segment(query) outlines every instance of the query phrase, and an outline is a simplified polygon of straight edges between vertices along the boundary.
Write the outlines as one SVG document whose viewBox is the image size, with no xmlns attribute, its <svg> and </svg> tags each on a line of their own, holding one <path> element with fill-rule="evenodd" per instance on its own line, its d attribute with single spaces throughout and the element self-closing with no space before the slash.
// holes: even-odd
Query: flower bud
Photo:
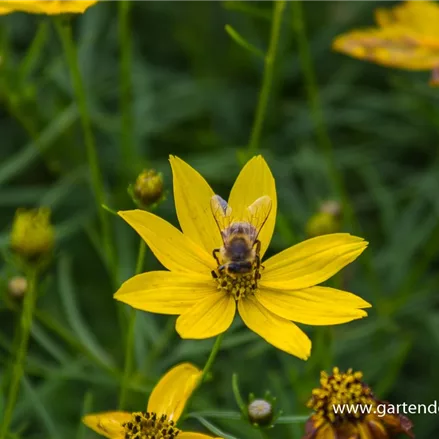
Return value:
<svg viewBox="0 0 439 439">
<path fill-rule="evenodd" d="M 341 211 L 340 204 L 336 201 L 329 200 L 325 202 L 320 206 L 320 210 L 312 216 L 308 221 L 306 225 L 306 232 L 308 237 L 314 237 L 327 234 L 334 233 L 340 231 L 340 217 Z"/>
<path fill-rule="evenodd" d="M 271 424 L 273 420 L 274 415 L 273 408 L 272 404 L 266 400 L 262 399 L 254 399 L 248 406 L 248 416 L 251 423 L 260 426 L 267 426 Z"/>
<path fill-rule="evenodd" d="M 8 291 L 10 296 L 14 299 L 21 300 L 24 296 L 26 292 L 28 287 L 28 283 L 26 278 L 22 276 L 15 276 L 10 279 L 8 283 Z"/>
<path fill-rule="evenodd" d="M 146 207 L 150 206 L 157 202 L 162 198 L 163 194 L 163 178 L 161 173 L 157 173 L 155 170 L 151 169 L 149 170 L 145 170 L 138 176 L 136 181 L 132 188 L 133 194 L 137 202 Z"/>
<path fill-rule="evenodd" d="M 18 209 L 14 218 L 10 238 L 10 246 L 14 253 L 19 256 L 28 263 L 35 263 L 42 260 L 52 252 L 54 245 L 54 229 L 50 221 L 50 210 L 46 208 L 39 208 L 30 210 Z"/>
</svg>

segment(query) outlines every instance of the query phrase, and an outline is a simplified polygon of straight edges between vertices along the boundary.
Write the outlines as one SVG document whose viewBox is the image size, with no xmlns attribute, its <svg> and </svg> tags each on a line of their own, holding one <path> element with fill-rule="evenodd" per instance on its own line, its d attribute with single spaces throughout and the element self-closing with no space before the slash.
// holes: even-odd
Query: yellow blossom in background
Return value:
<svg viewBox="0 0 439 439">
<path fill-rule="evenodd" d="M 176 425 L 190 396 L 197 386 L 202 373 L 199 369 L 189 363 L 183 363 L 173 368 L 162 377 L 151 393 L 145 412 L 136 412 L 132 413 L 119 411 L 105 412 L 87 415 L 83 418 L 83 422 L 90 428 L 102 435 L 110 439 L 160 438 L 165 439 L 175 439 L 178 435 L 178 439 L 210 439 L 210 436 L 199 433 L 181 431 Z"/>
<path fill-rule="evenodd" d="M 14 12 L 25 12 L 33 14 L 43 14 L 54 15 L 70 13 L 83 13 L 91 6 L 97 3 L 98 0 L 91 1 L 75 0 L 33 0 L 28 1 L 10 0 L 0 0 L 0 16 Z"/>
<path fill-rule="evenodd" d="M 308 420 L 305 428 L 306 432 L 302 439 L 393 439 L 402 433 L 414 439 L 411 420 L 399 414 L 395 414 L 389 403 L 377 400 L 369 386 L 362 381 L 363 376 L 362 372 L 355 372 L 351 369 L 344 373 L 335 367 L 330 377 L 325 371 L 321 372 L 320 387 L 313 390 L 307 406 L 315 412 Z M 345 411 L 341 413 L 339 409 L 344 407 Z M 350 414 L 346 407 L 352 408 Z"/>
<path fill-rule="evenodd" d="M 439 87 L 439 4 L 432 1 L 408 1 L 390 8 L 378 8 L 375 13 L 377 27 L 354 30 L 338 36 L 333 42 L 333 49 L 351 56 L 386 66 L 410 70 L 432 70 L 430 85 Z"/>
<path fill-rule="evenodd" d="M 30 210 L 18 209 L 15 215 L 10 236 L 10 247 L 16 254 L 27 260 L 37 261 L 49 255 L 53 250 L 55 239 L 55 232 L 50 220 L 50 209 L 44 208 L 39 208 Z"/>
<path fill-rule="evenodd" d="M 292 321 L 310 325 L 330 325 L 343 323 L 364 317 L 368 314 L 362 309 L 370 306 L 366 301 L 348 292 L 317 285 L 325 281 L 359 256 L 368 245 L 363 239 L 346 233 L 331 234 L 310 239 L 294 246 L 264 261 L 258 272 L 253 267 L 250 273 L 234 276 L 220 270 L 212 252 L 223 245 L 221 234 L 211 209 L 214 192 L 199 173 L 179 158 L 171 157 L 175 206 L 183 233 L 158 216 L 141 210 L 122 211 L 118 214 L 138 232 L 167 271 L 152 271 L 135 276 L 124 283 L 115 295 L 116 299 L 144 311 L 179 316 L 175 328 L 182 338 L 201 339 L 212 337 L 226 331 L 232 324 L 237 308 L 244 324 L 274 346 L 305 360 L 310 356 L 311 341 Z M 269 245 L 275 227 L 277 204 L 275 181 L 268 166 L 262 157 L 258 156 L 250 160 L 241 171 L 231 191 L 229 201 L 234 225 L 240 224 L 248 218 L 250 205 L 261 197 L 271 199 L 271 208 L 258 237 L 261 245 L 260 254 L 261 259 Z"/>
</svg>

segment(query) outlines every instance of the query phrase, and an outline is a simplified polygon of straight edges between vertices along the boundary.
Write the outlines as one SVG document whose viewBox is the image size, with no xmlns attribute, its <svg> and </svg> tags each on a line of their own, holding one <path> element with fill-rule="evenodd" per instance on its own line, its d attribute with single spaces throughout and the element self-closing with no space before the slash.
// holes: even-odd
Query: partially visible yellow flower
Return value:
<svg viewBox="0 0 439 439">
<path fill-rule="evenodd" d="M 374 14 L 378 27 L 355 30 L 338 36 L 333 43 L 333 49 L 352 56 L 386 66 L 410 70 L 433 70 L 430 85 L 439 86 L 438 70 L 439 66 L 439 4 L 434 1 L 408 1 L 388 9 L 378 8 Z"/>
<path fill-rule="evenodd" d="M 71 13 L 84 13 L 86 9 L 95 4 L 98 0 L 91 1 L 81 0 L 33 0 L 28 1 L 12 0 L 0 0 L 0 16 L 14 12 L 25 12 L 33 14 L 44 14 L 53 15 Z"/>
<path fill-rule="evenodd" d="M 113 297 L 138 309 L 155 313 L 179 315 L 175 328 L 182 338 L 201 339 L 212 337 L 226 331 L 233 322 L 237 308 L 244 324 L 274 346 L 305 360 L 310 356 L 311 341 L 292 321 L 310 325 L 330 325 L 344 323 L 367 316 L 363 308 L 371 307 L 366 301 L 348 292 L 317 285 L 325 281 L 358 257 L 368 245 L 363 239 L 346 233 L 325 235 L 302 242 L 262 262 L 262 267 L 251 266 L 251 272 L 233 276 L 220 269 L 212 253 L 223 245 L 220 231 L 215 221 L 210 205 L 214 192 L 199 173 L 179 158 L 171 157 L 175 206 L 183 233 L 156 215 L 140 210 L 123 211 L 118 214 L 138 232 L 167 271 L 152 271 L 135 276 L 124 283 Z M 233 186 L 229 199 L 233 224 L 248 220 L 249 206 L 260 197 L 270 197 L 271 210 L 259 234 L 261 260 L 268 247 L 275 227 L 277 204 L 275 181 L 268 166 L 262 156 L 252 158 L 244 167 Z"/>
<path fill-rule="evenodd" d="M 204 434 L 192 432 L 183 432 L 177 427 L 177 423 L 183 411 L 185 405 L 197 385 L 202 373 L 199 369 L 189 363 L 183 363 L 173 368 L 162 377 L 151 393 L 145 412 L 136 412 L 132 413 L 120 411 L 105 412 L 87 415 L 83 418 L 83 422 L 90 428 L 109 439 L 138 439 L 142 438 L 179 439 L 213 439 L 209 436 Z"/>
<path fill-rule="evenodd" d="M 39 208 L 30 210 L 18 209 L 13 220 L 12 229 L 10 237 L 10 245 L 12 250 L 18 255 L 27 260 L 38 261 L 50 254 L 54 246 L 55 238 L 55 232 L 50 220 L 50 210 L 46 208 Z"/>
<path fill-rule="evenodd" d="M 412 422 L 406 417 L 396 414 L 390 404 L 376 399 L 370 387 L 362 381 L 363 376 L 362 372 L 355 372 L 351 369 L 344 373 L 335 367 L 331 376 L 321 371 L 320 386 L 312 391 L 312 396 L 307 405 L 310 408 L 314 410 L 314 414 L 310 417 L 306 425 L 306 432 L 302 439 L 392 439 L 403 433 L 413 439 Z"/>
</svg>

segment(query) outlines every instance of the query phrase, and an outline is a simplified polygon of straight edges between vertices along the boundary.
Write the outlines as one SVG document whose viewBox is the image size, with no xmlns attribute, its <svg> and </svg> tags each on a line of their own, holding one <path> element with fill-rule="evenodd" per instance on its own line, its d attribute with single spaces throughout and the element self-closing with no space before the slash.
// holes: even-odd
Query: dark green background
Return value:
<svg viewBox="0 0 439 439">
<path fill-rule="evenodd" d="M 335 328 L 304 328 L 313 340 L 313 353 L 307 363 L 276 350 L 236 321 L 226 337 L 209 382 L 196 394 L 190 410 L 238 410 L 231 391 L 231 373 L 238 372 L 243 394 L 273 392 L 285 414 L 306 414 L 305 402 L 318 381 L 320 370 L 334 367 L 361 369 L 378 397 L 397 403 L 432 403 L 439 395 L 439 311 L 438 306 L 439 196 L 439 92 L 427 86 L 429 74 L 391 70 L 331 52 L 331 39 L 355 27 L 373 25 L 373 10 L 378 6 L 390 7 L 394 2 L 324 2 L 307 2 L 303 5 L 309 43 L 337 175 L 341 177 L 358 225 L 346 220 L 342 231 L 355 232 L 371 242 L 366 253 L 342 272 L 344 286 L 374 304 L 368 318 Z M 116 409 L 124 356 L 124 335 L 113 293 L 122 281 L 133 275 L 138 245 L 137 235 L 121 220 L 110 215 L 117 247 L 119 273 L 108 273 L 102 262 L 101 246 L 95 244 L 99 221 L 91 189 L 79 116 L 60 42 L 48 17 L 17 14 L 0 17 L 1 64 L 0 69 L 0 195 L 1 247 L 7 249 L 10 224 L 16 207 L 50 206 L 57 232 L 57 254 L 42 284 L 21 394 L 16 407 L 13 426 L 20 438 L 91 438 L 94 434 L 79 427 L 82 412 Z M 268 45 L 273 4 L 269 2 L 138 2 L 132 4 L 134 154 L 125 154 L 121 138 L 119 56 L 117 2 L 99 4 L 73 20 L 80 60 L 109 206 L 115 209 L 134 208 L 125 188 L 145 166 L 163 172 L 168 196 L 157 212 L 176 224 L 168 154 L 182 157 L 203 174 L 217 192 L 225 198 L 241 166 L 239 159 L 248 143 L 262 77 L 263 61 L 236 44 L 223 29 L 229 23 L 248 41 L 265 52 Z M 340 198 L 332 182 L 331 167 L 315 128 L 298 55 L 292 8 L 289 3 L 284 13 L 273 87 L 260 147 L 276 179 L 281 213 L 269 253 L 274 253 L 303 239 L 306 222 L 323 200 Z M 214 340 L 182 341 L 173 329 L 174 317 L 139 313 L 136 330 L 136 372 L 130 382 L 129 406 L 136 411 L 144 408 L 149 390 L 161 374 L 176 363 L 187 359 L 202 367 Z M 6 380 L 17 316 L 4 299 L 0 304 L 0 372 Z M 28 76 L 22 79 L 17 72 L 41 21 L 48 22 L 47 39 Z M 414 415 L 416 438 L 434 438 L 439 432 L 439 415 Z M 241 421 L 211 421 L 237 438 L 253 438 L 257 433 Z M 268 432 L 271 438 L 301 438 L 303 424 L 277 426 Z M 2 265 L 2 295 L 15 268 Z M 147 269 L 158 266 L 154 258 L 147 253 Z"/>
</svg>

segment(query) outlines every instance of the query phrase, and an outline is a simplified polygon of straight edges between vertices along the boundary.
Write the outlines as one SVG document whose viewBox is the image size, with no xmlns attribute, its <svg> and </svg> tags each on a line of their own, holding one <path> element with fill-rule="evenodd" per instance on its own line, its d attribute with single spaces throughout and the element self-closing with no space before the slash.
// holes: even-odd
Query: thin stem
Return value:
<svg viewBox="0 0 439 439">
<path fill-rule="evenodd" d="M 212 348 L 208 358 L 203 369 L 201 376 L 198 382 L 197 387 L 198 388 L 204 383 L 212 366 L 219 351 L 225 333 L 221 333 L 223 334 L 218 335 Z M 189 401 L 187 401 L 183 412 L 181 416 L 182 420 L 186 418 L 185 412 Z M 192 397 L 195 392 L 193 392 L 191 396 Z"/>
<path fill-rule="evenodd" d="M 56 28 L 62 43 L 69 69 L 80 116 L 86 148 L 88 162 L 90 170 L 93 191 L 102 229 L 102 236 L 104 248 L 110 270 L 116 273 L 116 257 L 113 246 L 111 234 L 110 223 L 107 215 L 101 207 L 102 204 L 105 204 L 104 185 L 98 159 L 98 155 L 92 128 L 91 120 L 87 103 L 86 93 L 79 66 L 76 47 L 73 38 L 71 26 L 69 21 L 61 21 L 61 19 L 55 19 Z"/>
<path fill-rule="evenodd" d="M 126 403 L 127 393 L 129 385 L 129 379 L 133 368 L 134 356 L 135 331 L 137 311 L 133 308 L 129 310 L 128 325 L 125 350 L 125 361 L 120 392 L 119 399 L 119 409 L 123 409 Z M 136 275 L 142 272 L 144 264 L 146 252 L 146 244 L 142 239 L 140 242 L 136 266 Z"/>
<path fill-rule="evenodd" d="M 204 381 L 205 381 L 218 353 L 225 333 L 221 333 L 223 334 L 218 335 L 213 346 L 207 361 L 203 369 L 201 377 L 199 381 L 200 386 Z"/>
<path fill-rule="evenodd" d="M 329 169 L 331 181 L 335 190 L 341 198 L 343 205 L 343 211 L 346 216 L 348 221 L 352 223 L 353 211 L 348 200 L 341 174 L 337 170 L 334 158 L 333 147 L 326 125 L 317 84 L 316 76 L 312 60 L 306 32 L 303 10 L 301 0 L 291 2 L 293 14 L 293 28 L 296 34 L 298 46 L 298 53 L 303 74 L 309 104 L 316 132 L 317 139 L 321 149 L 326 159 Z"/>
<path fill-rule="evenodd" d="M 146 252 L 146 243 L 142 240 L 140 240 L 140 241 L 137 260 L 136 265 L 135 274 L 139 274 L 142 273 L 144 265 L 145 258 Z"/>
<path fill-rule="evenodd" d="M 274 76 L 274 68 L 277 52 L 283 13 L 287 2 L 283 0 L 277 0 L 274 5 L 274 11 L 269 46 L 264 61 L 264 67 L 262 83 L 260 91 L 254 120 L 248 147 L 248 155 L 251 156 L 256 154 L 259 148 L 260 139 L 266 114 L 267 107 Z"/>
<path fill-rule="evenodd" d="M 298 45 L 298 53 L 303 73 L 306 91 L 309 104 L 316 131 L 316 136 L 326 160 L 329 170 L 331 182 L 341 201 L 343 215 L 347 222 L 358 234 L 362 234 L 361 227 L 356 217 L 347 192 L 343 179 L 342 173 L 338 172 L 335 161 L 332 142 L 327 129 L 317 84 L 316 76 L 306 33 L 305 22 L 301 0 L 296 0 L 291 2 L 293 17 L 293 27 L 296 34 Z M 374 270 L 372 261 L 370 256 L 370 252 L 366 251 L 365 255 L 361 259 L 367 271 L 370 281 L 373 286 L 373 292 L 376 297 L 380 288 L 378 280 Z"/>
<path fill-rule="evenodd" d="M 0 439 L 5 439 L 8 433 L 12 417 L 18 394 L 20 384 L 24 371 L 24 367 L 25 359 L 27 354 L 29 338 L 32 324 L 33 315 L 36 299 L 37 274 L 35 270 L 31 270 L 28 276 L 28 289 L 25 296 L 20 321 L 20 336 L 15 359 L 13 366 L 10 386 L 6 400 L 6 406 L 4 412 L 3 420 L 0 431 Z"/>
<path fill-rule="evenodd" d="M 135 159 L 135 151 L 133 135 L 133 110 L 132 106 L 133 90 L 131 77 L 132 67 L 132 43 L 130 23 L 130 19 L 131 1 L 120 1 L 118 5 L 120 56 L 121 104 L 122 130 L 122 150 L 124 169 L 130 176 L 131 167 Z"/>
</svg>

